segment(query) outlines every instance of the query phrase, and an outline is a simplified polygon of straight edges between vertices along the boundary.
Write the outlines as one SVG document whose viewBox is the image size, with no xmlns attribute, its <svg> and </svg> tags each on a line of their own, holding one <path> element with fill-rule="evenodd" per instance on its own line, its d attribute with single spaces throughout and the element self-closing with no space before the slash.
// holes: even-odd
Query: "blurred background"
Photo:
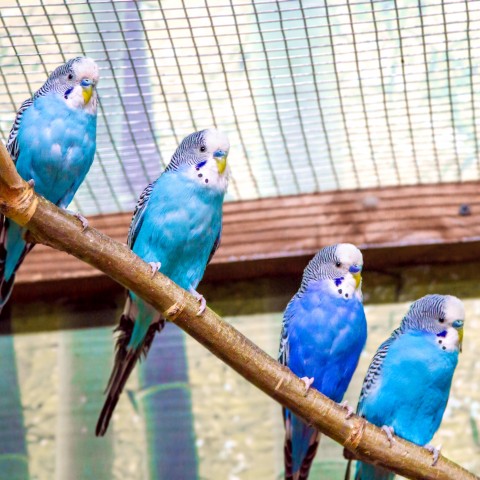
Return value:
<svg viewBox="0 0 480 480">
<path fill-rule="evenodd" d="M 142 189 L 162 171 L 180 140 L 193 131 L 215 126 L 229 134 L 232 178 L 225 207 L 223 241 L 199 288 L 211 307 L 276 358 L 283 310 L 298 287 L 305 264 L 325 244 L 353 242 L 364 251 L 365 268 L 363 288 L 369 326 L 369 340 L 346 398 L 354 405 L 373 352 L 398 324 L 412 301 L 427 293 L 449 293 L 464 299 L 467 313 L 464 344 L 444 421 L 433 443 L 443 445 L 443 454 L 480 475 L 480 301 L 478 282 L 480 246 L 480 157 L 479 153 L 480 81 L 479 74 L 480 2 L 461 0 L 359 0 L 249 1 L 245 0 L 115 1 L 4 0 L 0 8 L 0 134 L 5 142 L 19 104 L 39 88 L 56 66 L 77 55 L 88 55 L 98 62 L 101 75 L 96 161 L 72 205 L 105 233 L 125 243 L 132 210 Z M 117 284 L 74 258 L 37 245 L 19 271 L 12 301 L 0 319 L 0 479 L 29 479 L 280 479 L 283 473 L 283 429 L 280 407 L 171 325 L 158 337 L 146 362 L 133 373 L 105 438 L 95 438 L 94 429 L 113 358 L 113 327 L 123 309 L 124 293 Z M 314 463 L 312 478 L 342 479 L 345 466 L 339 446 L 325 438 Z"/>
</svg>

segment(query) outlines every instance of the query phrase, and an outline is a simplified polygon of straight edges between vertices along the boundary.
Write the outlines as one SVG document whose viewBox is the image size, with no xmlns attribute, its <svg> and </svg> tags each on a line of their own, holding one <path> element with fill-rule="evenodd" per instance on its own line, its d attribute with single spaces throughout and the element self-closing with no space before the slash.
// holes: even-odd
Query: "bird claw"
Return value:
<svg viewBox="0 0 480 480">
<path fill-rule="evenodd" d="M 306 389 L 304 395 L 305 397 L 314 381 L 314 377 L 308 378 L 310 377 L 304 376 L 306 377 L 299 378 L 304 382 Z"/>
<path fill-rule="evenodd" d="M 206 308 L 206 301 L 203 295 L 199 293 L 195 290 L 192 287 L 189 291 L 195 298 L 200 304 L 199 310 L 198 311 L 196 315 L 201 316 L 204 312 Z"/>
<path fill-rule="evenodd" d="M 82 224 L 83 228 L 83 231 L 85 231 L 89 225 L 89 223 L 87 219 L 82 215 L 78 212 L 77 211 L 74 215 L 74 217 L 78 219 Z"/>
<path fill-rule="evenodd" d="M 352 407 L 349 405 L 347 400 L 346 400 L 339 405 L 347 411 L 345 418 L 345 419 L 349 419 L 354 415 L 354 411 Z"/>
<path fill-rule="evenodd" d="M 151 266 L 152 273 L 151 278 L 154 278 L 155 274 L 160 270 L 161 266 L 161 262 L 149 262 L 150 268 Z"/>
<path fill-rule="evenodd" d="M 33 178 L 29 180 L 28 179 L 27 184 L 32 188 L 34 188 L 35 184 L 35 180 Z"/>
<path fill-rule="evenodd" d="M 434 447 L 434 446 L 430 444 L 427 444 L 423 447 L 426 449 L 433 455 L 433 459 L 432 466 L 435 466 L 438 461 L 441 451 L 442 446 L 440 444 L 438 447 Z"/>
<path fill-rule="evenodd" d="M 392 448 L 394 440 L 394 436 L 393 438 L 394 432 L 394 428 L 390 426 L 384 425 L 381 428 L 386 434 L 388 440 L 390 444 L 390 448 Z"/>
</svg>

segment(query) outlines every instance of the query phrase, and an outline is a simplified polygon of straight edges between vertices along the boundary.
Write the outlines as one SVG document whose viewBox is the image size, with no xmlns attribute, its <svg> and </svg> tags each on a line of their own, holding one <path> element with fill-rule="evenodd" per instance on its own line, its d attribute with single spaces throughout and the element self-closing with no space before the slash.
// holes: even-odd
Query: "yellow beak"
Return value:
<svg viewBox="0 0 480 480">
<path fill-rule="evenodd" d="M 93 92 L 93 86 L 91 85 L 90 85 L 82 87 L 83 91 L 82 92 L 85 103 L 85 105 L 88 104 L 92 96 Z"/>
<path fill-rule="evenodd" d="M 459 343 L 459 351 L 462 352 L 462 347 L 464 332 L 463 327 L 458 329 Z"/>
<path fill-rule="evenodd" d="M 353 273 L 352 275 L 355 280 L 356 284 L 355 287 L 357 290 L 360 285 L 362 280 L 361 273 L 359 272 L 357 273 Z"/>
<path fill-rule="evenodd" d="M 227 164 L 227 155 L 220 157 L 215 157 L 215 159 L 217 163 L 217 167 L 219 174 L 223 174 L 224 170 L 225 171 Z"/>
</svg>

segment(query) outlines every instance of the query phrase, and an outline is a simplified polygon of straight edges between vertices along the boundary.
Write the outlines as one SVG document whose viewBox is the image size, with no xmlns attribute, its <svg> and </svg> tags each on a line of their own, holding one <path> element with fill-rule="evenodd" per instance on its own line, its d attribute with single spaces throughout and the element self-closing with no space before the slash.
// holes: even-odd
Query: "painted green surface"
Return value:
<svg viewBox="0 0 480 480">
<path fill-rule="evenodd" d="M 21 400 L 21 387 L 18 382 L 14 343 L 13 336 L 2 336 L 0 340 L 0 364 L 1 368 L 0 383 L 0 477 L 11 480 L 25 480 L 29 479 L 28 463 L 25 433 L 24 418 Z"/>
<path fill-rule="evenodd" d="M 94 438 L 93 431 L 113 357 L 112 326 L 117 319 L 124 300 L 123 294 L 113 297 L 100 294 L 94 298 L 73 302 L 66 296 L 54 302 L 15 305 L 12 312 L 14 336 L 0 336 L 2 361 L 13 382 L 17 378 L 16 400 L 7 418 L 22 414 L 27 457 L 20 462 L 33 480 L 124 480 L 162 479 L 173 464 L 180 465 L 190 478 L 206 480 L 275 480 L 283 478 L 283 429 L 280 407 L 188 337 L 161 336 L 150 362 L 134 372 L 120 401 L 110 429 L 105 439 Z M 480 475 L 480 363 L 477 353 L 480 349 L 480 305 L 476 277 L 479 264 L 460 266 L 414 267 L 382 272 L 365 272 L 364 289 L 369 330 L 369 340 L 347 395 L 350 404 L 355 405 L 363 378 L 374 351 L 398 324 L 412 299 L 432 291 L 455 294 L 464 298 L 467 312 L 464 346 L 452 387 L 452 393 L 442 426 L 433 443 L 442 444 L 444 455 Z M 201 287 L 210 303 L 236 327 L 271 355 L 276 356 L 283 309 L 296 288 L 298 278 L 276 278 Z M 341 446 L 324 437 L 313 467 L 313 478 L 343 479 L 344 465 Z M 4 420 L 0 426 L 0 438 L 14 438 L 20 423 L 10 429 Z M 175 377 L 168 369 L 177 367 L 184 373 Z M 0 469 L 0 480 L 15 477 L 2 475 L 8 470 Z M 152 374 L 157 380 L 146 380 Z"/>
</svg>

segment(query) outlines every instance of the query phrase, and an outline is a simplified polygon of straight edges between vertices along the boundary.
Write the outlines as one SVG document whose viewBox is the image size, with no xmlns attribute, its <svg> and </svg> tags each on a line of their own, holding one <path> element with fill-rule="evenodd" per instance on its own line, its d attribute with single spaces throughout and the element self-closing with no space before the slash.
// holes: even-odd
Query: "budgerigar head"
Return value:
<svg viewBox="0 0 480 480">
<path fill-rule="evenodd" d="M 465 317 L 464 305 L 456 296 L 446 295 L 431 294 L 423 297 L 414 302 L 411 306 L 407 314 L 402 321 L 401 328 L 405 328 L 426 331 L 433 333 L 438 336 L 438 342 L 444 350 L 449 349 L 461 349 L 463 338 L 463 329 Z"/>
<path fill-rule="evenodd" d="M 208 129 L 193 133 L 183 139 L 173 156 L 166 170 L 180 170 L 185 173 L 197 183 L 205 187 L 225 191 L 228 185 L 229 169 L 227 161 L 230 145 L 227 136 L 221 131 L 214 129 Z"/>
<path fill-rule="evenodd" d="M 321 280 L 327 280 L 333 293 L 347 299 L 353 296 L 355 290 L 361 297 L 361 273 L 363 266 L 363 257 L 361 252 L 355 245 L 347 243 L 343 243 L 326 247 L 319 251 L 306 267 L 301 285 L 307 284 L 312 281 Z"/>
<path fill-rule="evenodd" d="M 98 67 L 94 60 L 86 57 L 76 57 L 55 69 L 49 77 L 46 82 L 34 95 L 36 97 L 42 96 L 53 92 L 61 95 L 69 107 L 74 108 L 80 108 L 85 109 L 88 113 L 95 114 L 97 106 L 97 95 L 96 88 L 99 78 L 99 72 Z"/>
</svg>

